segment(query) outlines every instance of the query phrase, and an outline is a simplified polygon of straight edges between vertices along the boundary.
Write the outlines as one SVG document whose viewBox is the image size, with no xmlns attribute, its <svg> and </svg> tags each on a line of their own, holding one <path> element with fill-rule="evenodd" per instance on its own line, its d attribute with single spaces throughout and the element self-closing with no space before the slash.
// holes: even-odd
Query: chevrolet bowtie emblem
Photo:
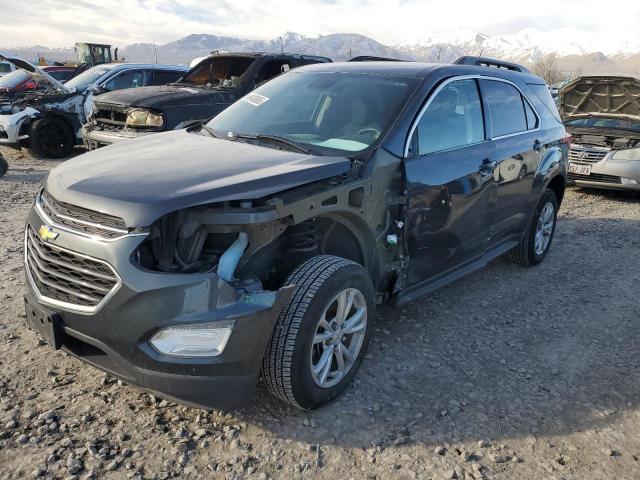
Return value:
<svg viewBox="0 0 640 480">
<path fill-rule="evenodd" d="M 46 242 L 50 241 L 54 241 L 59 235 L 59 233 L 52 231 L 54 230 L 50 227 L 45 225 L 43 225 L 39 228 L 38 232 L 41 239 Z"/>
</svg>

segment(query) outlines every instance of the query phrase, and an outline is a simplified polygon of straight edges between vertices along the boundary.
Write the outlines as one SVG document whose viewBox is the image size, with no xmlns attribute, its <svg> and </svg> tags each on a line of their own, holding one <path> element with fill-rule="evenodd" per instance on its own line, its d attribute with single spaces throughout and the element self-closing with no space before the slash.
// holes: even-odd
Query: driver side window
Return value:
<svg viewBox="0 0 640 480">
<path fill-rule="evenodd" d="M 476 80 L 472 79 L 464 79 L 450 82 L 442 88 L 428 105 L 416 128 L 417 142 L 413 141 L 413 146 L 417 144 L 418 156 L 461 147 L 485 141 L 485 132 L 481 101 Z"/>
</svg>

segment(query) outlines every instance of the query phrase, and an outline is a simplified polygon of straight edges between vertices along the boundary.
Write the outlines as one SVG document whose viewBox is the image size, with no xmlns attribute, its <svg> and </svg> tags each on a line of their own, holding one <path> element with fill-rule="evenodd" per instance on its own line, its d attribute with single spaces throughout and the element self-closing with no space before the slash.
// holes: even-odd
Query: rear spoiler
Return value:
<svg viewBox="0 0 640 480">
<path fill-rule="evenodd" d="M 523 73 L 530 73 L 530 71 L 525 67 L 519 64 L 504 61 L 486 57 L 466 56 L 462 56 L 453 62 L 454 64 L 461 65 L 469 65 L 489 67 L 500 68 Z"/>
</svg>

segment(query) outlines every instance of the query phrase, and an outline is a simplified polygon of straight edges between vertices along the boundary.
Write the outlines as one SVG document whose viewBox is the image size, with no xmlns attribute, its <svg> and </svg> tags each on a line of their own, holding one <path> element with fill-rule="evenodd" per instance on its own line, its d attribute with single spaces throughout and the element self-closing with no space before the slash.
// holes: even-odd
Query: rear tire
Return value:
<svg viewBox="0 0 640 480">
<path fill-rule="evenodd" d="M 370 337 L 375 313 L 374 290 L 369 274 L 362 266 L 347 259 L 328 255 L 315 256 L 301 265 L 289 277 L 284 285 L 295 285 L 293 293 L 277 321 L 263 361 L 262 376 L 267 389 L 278 398 L 300 409 L 314 409 L 334 399 L 348 386 L 362 362 Z"/>
<path fill-rule="evenodd" d="M 540 264 L 546 256 L 551 246 L 555 230 L 557 218 L 558 206 L 556 195 L 551 189 L 547 188 L 539 202 L 520 244 L 512 250 L 508 254 L 510 260 L 523 266 L 530 267 Z"/>
<path fill-rule="evenodd" d="M 68 156 L 72 153 L 75 143 L 75 139 L 73 129 L 64 119 L 53 116 L 47 116 L 36 120 L 30 125 L 29 132 L 29 144 L 30 148 L 36 157 L 43 159 L 60 159 Z"/>
</svg>

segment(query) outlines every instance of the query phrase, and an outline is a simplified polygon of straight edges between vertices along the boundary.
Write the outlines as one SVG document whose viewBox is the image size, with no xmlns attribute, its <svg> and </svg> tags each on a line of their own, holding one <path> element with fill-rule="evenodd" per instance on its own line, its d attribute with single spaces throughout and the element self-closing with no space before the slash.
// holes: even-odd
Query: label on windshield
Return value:
<svg viewBox="0 0 640 480">
<path fill-rule="evenodd" d="M 269 98 L 259 94 L 255 93 L 250 93 L 242 98 L 242 100 L 254 106 L 259 106 L 269 100 Z"/>
</svg>

